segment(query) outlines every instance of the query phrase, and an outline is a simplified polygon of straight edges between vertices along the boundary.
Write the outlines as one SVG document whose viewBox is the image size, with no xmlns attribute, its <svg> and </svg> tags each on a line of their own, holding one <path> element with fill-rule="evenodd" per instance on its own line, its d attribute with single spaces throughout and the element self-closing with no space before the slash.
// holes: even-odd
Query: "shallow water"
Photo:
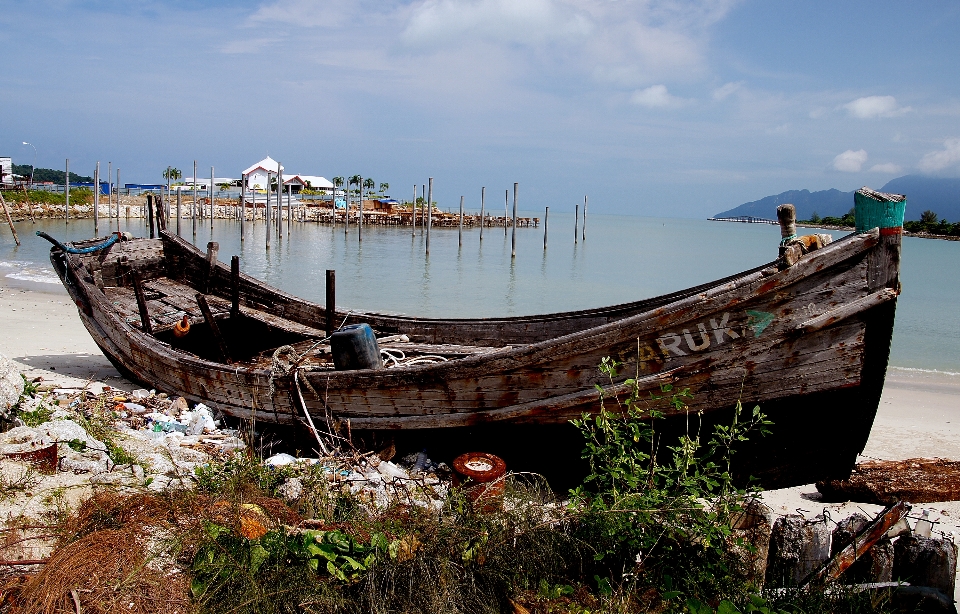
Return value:
<svg viewBox="0 0 960 614">
<path fill-rule="evenodd" d="M 708 222 L 704 220 L 589 215 L 585 238 L 574 243 L 574 217 L 568 214 L 551 214 L 548 250 L 543 250 L 543 228 L 517 229 L 517 258 L 511 258 L 510 236 L 500 228 L 485 228 L 481 245 L 478 228 L 465 229 L 460 247 L 457 228 L 433 228 L 430 255 L 425 255 L 425 239 L 420 230 L 412 237 L 410 228 L 364 227 L 362 243 L 354 225 L 346 238 L 343 227 L 294 223 L 291 235 L 273 239 L 270 251 L 265 251 L 264 223 L 246 227 L 246 239 L 241 246 L 237 221 L 201 222 L 194 240 L 189 219 L 183 222 L 184 235 L 203 248 L 210 239 L 220 242 L 220 259 L 228 263 L 230 255 L 239 254 L 243 271 L 298 296 L 323 302 L 325 269 L 337 270 L 337 303 L 340 308 L 434 316 L 471 317 L 530 314 L 597 307 L 642 299 L 699 284 L 763 264 L 776 256 L 780 229 L 770 225 Z M 903 294 L 899 300 L 891 360 L 893 366 L 960 373 L 960 242 L 904 238 L 902 269 Z M 17 249 L 9 233 L 0 228 L 0 273 L 8 284 L 24 284 L 34 289 L 60 285 L 47 259 L 49 244 L 33 234 L 41 229 L 62 240 L 88 238 L 94 233 L 92 220 L 71 221 L 67 226 L 62 220 L 16 224 L 23 244 Z M 142 237 L 146 233 L 142 220 L 121 220 L 121 228 Z M 104 222 L 101 234 L 114 229 Z"/>
</svg>

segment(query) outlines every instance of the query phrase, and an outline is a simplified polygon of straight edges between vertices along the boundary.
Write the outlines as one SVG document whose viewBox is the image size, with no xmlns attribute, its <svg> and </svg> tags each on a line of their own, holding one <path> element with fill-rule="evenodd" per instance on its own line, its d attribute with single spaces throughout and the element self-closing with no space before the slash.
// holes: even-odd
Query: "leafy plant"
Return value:
<svg viewBox="0 0 960 614">
<path fill-rule="evenodd" d="M 736 449 L 751 433 L 766 434 L 770 423 L 757 406 L 745 421 L 741 404 L 734 406 L 730 424 L 718 425 L 707 435 L 701 434 L 701 414 L 688 408 L 692 395 L 689 389 L 663 384 L 658 393 L 643 394 L 633 379 L 627 379 L 628 392 L 624 398 L 604 398 L 601 389 L 601 410 L 596 416 L 585 415 L 573 423 L 585 437 L 584 457 L 591 467 L 583 486 L 571 491 L 573 504 L 584 508 L 582 538 L 594 546 L 594 560 L 605 573 L 597 576 L 598 589 L 603 593 L 608 586 L 656 588 L 663 600 L 687 596 L 732 594 L 741 598 L 750 590 L 745 581 L 735 573 L 731 551 L 736 543 L 732 536 L 731 517 L 745 508 L 750 491 L 734 487 L 731 461 Z M 656 427 L 667 414 L 686 417 L 687 431 L 679 436 L 674 445 L 665 445 Z M 600 370 L 613 382 L 622 364 L 608 357 L 600 364 Z"/>
</svg>

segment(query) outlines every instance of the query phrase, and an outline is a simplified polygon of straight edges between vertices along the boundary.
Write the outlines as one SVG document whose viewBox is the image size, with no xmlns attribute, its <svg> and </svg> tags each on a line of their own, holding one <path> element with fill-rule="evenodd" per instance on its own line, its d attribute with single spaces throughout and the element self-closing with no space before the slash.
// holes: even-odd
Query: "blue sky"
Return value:
<svg viewBox="0 0 960 614">
<path fill-rule="evenodd" d="M 0 83 L 0 154 L 29 165 L 36 144 L 39 166 L 60 168 L 68 156 L 74 171 L 90 174 L 97 160 L 121 166 L 123 181 L 159 181 L 167 164 L 188 170 L 196 158 L 203 173 L 230 177 L 268 153 L 292 172 L 330 176 L 361 174 L 391 185 L 391 193 L 404 198 L 433 175 L 440 206 L 455 207 L 462 193 L 477 208 L 481 185 L 494 193 L 520 181 L 521 208 L 566 210 L 589 193 L 592 212 L 701 217 L 786 189 L 877 186 L 906 173 L 960 174 L 960 2 L 808 2 L 609 0 L 490 0 L 193 2 L 0 0 L 0 42 L 4 77 Z"/>
</svg>

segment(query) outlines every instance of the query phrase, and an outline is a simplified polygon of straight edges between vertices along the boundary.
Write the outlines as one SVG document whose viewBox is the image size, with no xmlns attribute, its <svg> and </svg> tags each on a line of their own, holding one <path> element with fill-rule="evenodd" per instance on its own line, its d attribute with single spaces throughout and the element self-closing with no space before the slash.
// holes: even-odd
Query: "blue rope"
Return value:
<svg viewBox="0 0 960 614">
<path fill-rule="evenodd" d="M 68 253 L 73 254 L 87 254 L 96 252 L 107 248 L 113 245 L 119 239 L 120 233 L 114 233 L 110 238 L 99 244 L 85 248 L 80 249 L 67 246 L 60 242 L 43 231 L 36 231 L 36 235 L 45 239 L 55 246 Z"/>
<path fill-rule="evenodd" d="M 798 234 L 793 234 L 791 235 L 783 238 L 780 243 L 781 246 L 784 245 L 790 241 L 798 238 Z"/>
</svg>

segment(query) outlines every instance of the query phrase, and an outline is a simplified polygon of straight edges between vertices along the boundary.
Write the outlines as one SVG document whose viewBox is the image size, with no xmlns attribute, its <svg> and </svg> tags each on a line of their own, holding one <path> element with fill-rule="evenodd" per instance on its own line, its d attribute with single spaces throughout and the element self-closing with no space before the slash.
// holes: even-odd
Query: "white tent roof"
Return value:
<svg viewBox="0 0 960 614">
<path fill-rule="evenodd" d="M 279 163 L 268 156 L 250 167 L 243 171 L 242 175 L 247 175 L 252 173 L 257 170 L 261 170 L 276 174 L 279 170 L 283 170 L 283 167 L 279 165 Z"/>
</svg>

